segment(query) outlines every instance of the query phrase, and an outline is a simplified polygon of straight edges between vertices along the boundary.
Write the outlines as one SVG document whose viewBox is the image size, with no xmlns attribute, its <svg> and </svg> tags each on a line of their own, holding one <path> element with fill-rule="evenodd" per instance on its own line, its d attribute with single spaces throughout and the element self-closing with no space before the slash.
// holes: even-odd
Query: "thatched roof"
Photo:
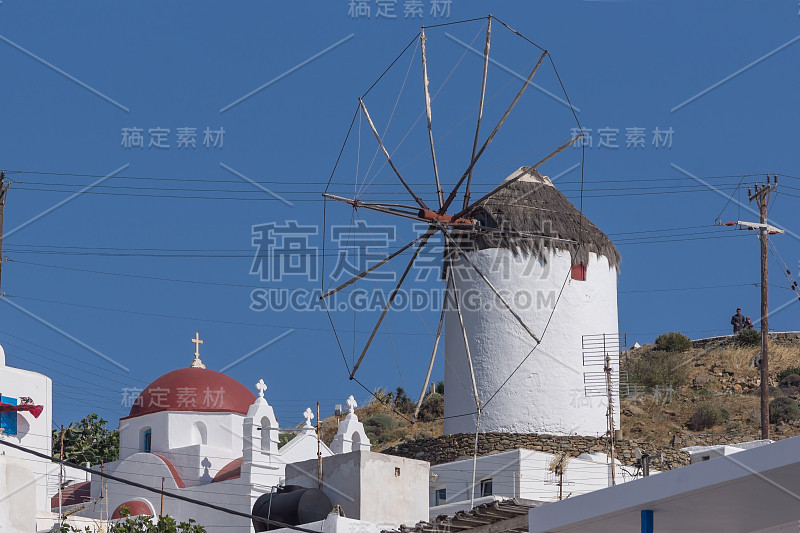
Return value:
<svg viewBox="0 0 800 533">
<path fill-rule="evenodd" d="M 507 180 L 524 172 L 521 178 L 481 203 L 464 217 L 479 220 L 483 227 L 502 231 L 479 231 L 470 237 L 472 249 L 503 248 L 530 253 L 543 259 L 548 256 L 542 252 L 547 249 L 555 249 L 569 251 L 573 264 L 579 263 L 588 264 L 589 252 L 607 257 L 610 265 L 618 268 L 621 259 L 618 251 L 609 238 L 586 217 L 554 186 L 550 180 L 531 167 L 524 167 L 508 176 Z M 547 235 L 554 238 L 541 238 L 534 235 Z"/>
</svg>

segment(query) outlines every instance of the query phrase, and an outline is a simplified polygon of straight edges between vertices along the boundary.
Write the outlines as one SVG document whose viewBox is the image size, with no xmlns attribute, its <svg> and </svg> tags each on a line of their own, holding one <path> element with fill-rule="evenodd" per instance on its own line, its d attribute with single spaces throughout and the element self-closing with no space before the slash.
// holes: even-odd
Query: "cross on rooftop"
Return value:
<svg viewBox="0 0 800 533">
<path fill-rule="evenodd" d="M 194 359 L 190 367 L 197 368 L 205 368 L 205 366 L 200 359 L 199 349 L 199 345 L 205 342 L 199 338 L 199 332 L 196 332 L 195 338 L 191 339 L 191 342 L 195 344 L 195 348 Z"/>
<path fill-rule="evenodd" d="M 265 383 L 263 379 L 258 379 L 260 380 L 256 383 L 255 387 L 259 392 L 259 398 L 264 398 L 264 393 L 267 389 L 267 385 Z"/>
<path fill-rule="evenodd" d="M 303 415 L 306 420 L 305 428 L 306 427 L 310 427 L 312 426 L 311 421 L 314 417 L 314 415 L 311 409 L 307 408 L 304 412 Z"/>
<path fill-rule="evenodd" d="M 205 342 L 199 338 L 199 332 L 196 332 L 196 337 L 192 339 L 190 341 L 196 345 L 195 350 L 195 354 L 194 354 L 196 358 L 199 358 L 199 345 L 204 343 L 202 342 Z"/>
<path fill-rule="evenodd" d="M 354 413 L 354 411 L 357 406 L 357 402 L 356 401 L 352 395 L 350 395 L 346 401 L 346 403 L 348 407 L 348 412 L 350 413 Z"/>
</svg>

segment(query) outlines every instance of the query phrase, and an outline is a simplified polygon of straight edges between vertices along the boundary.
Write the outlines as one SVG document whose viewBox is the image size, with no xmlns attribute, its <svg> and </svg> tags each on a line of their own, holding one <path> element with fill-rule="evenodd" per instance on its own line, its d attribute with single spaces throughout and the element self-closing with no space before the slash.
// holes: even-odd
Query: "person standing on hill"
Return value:
<svg viewBox="0 0 800 533">
<path fill-rule="evenodd" d="M 741 313 L 741 308 L 737 308 L 736 313 L 731 319 L 731 324 L 733 327 L 733 333 L 734 335 L 740 332 L 744 328 L 745 322 L 745 317 Z"/>
<path fill-rule="evenodd" d="M 751 330 L 754 329 L 754 326 L 752 322 L 751 323 L 751 319 L 748 315 L 745 320 L 743 327 L 743 329 L 747 330 Z"/>
</svg>

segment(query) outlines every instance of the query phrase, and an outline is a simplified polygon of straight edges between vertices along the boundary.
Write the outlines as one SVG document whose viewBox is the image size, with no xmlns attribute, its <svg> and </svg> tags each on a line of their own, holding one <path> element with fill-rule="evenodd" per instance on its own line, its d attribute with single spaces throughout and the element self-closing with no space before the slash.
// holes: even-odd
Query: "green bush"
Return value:
<svg viewBox="0 0 800 533">
<path fill-rule="evenodd" d="M 424 422 L 430 422 L 442 417 L 444 414 L 444 398 L 442 394 L 431 394 L 425 398 L 420 407 L 420 410 L 418 415 L 418 419 Z"/>
<path fill-rule="evenodd" d="M 694 431 L 700 431 L 711 428 L 723 420 L 723 414 L 720 409 L 710 404 L 706 403 L 699 406 L 692 415 L 688 426 Z M 730 414 L 728 411 L 728 417 Z"/>
<path fill-rule="evenodd" d="M 769 403 L 769 413 L 770 423 L 787 422 L 800 418 L 800 408 L 795 400 L 786 396 L 782 397 L 776 398 Z"/>
<path fill-rule="evenodd" d="M 791 374 L 795 374 L 800 375 L 800 367 L 794 366 L 796 367 L 789 367 L 785 369 L 777 374 L 777 379 L 779 382 Z"/>
<path fill-rule="evenodd" d="M 406 414 L 413 414 L 416 406 L 414 402 L 407 395 L 402 387 L 398 387 L 395 392 L 394 399 L 394 405 L 395 409 L 401 413 Z"/>
<path fill-rule="evenodd" d="M 374 399 L 378 402 L 385 405 L 390 405 L 393 401 L 393 393 L 387 391 L 381 387 L 377 387 L 372 393 Z"/>
<path fill-rule="evenodd" d="M 199 525 L 192 518 L 185 522 L 180 522 L 169 516 L 160 516 L 156 518 L 148 516 L 139 516 L 134 518 L 126 517 L 124 521 L 119 521 L 109 527 L 108 533 L 206 533 L 205 528 Z M 88 533 L 91 531 L 88 525 L 83 531 L 69 524 L 64 524 L 61 526 L 56 525 L 53 529 L 53 533 Z"/>
<path fill-rule="evenodd" d="M 797 394 L 800 390 L 800 375 L 796 374 L 789 374 L 780 380 L 779 385 L 780 390 L 786 394 L 791 395 Z"/>
<path fill-rule="evenodd" d="M 279 448 L 283 446 L 293 439 L 296 435 L 294 433 L 286 432 L 283 432 L 279 433 L 279 439 L 278 444 Z"/>
<path fill-rule="evenodd" d="M 760 345 L 761 341 L 761 333 L 754 329 L 745 329 L 736 334 L 734 338 L 734 344 L 738 346 L 745 347 L 756 346 Z"/>
<path fill-rule="evenodd" d="M 629 381 L 649 387 L 673 388 L 682 386 L 689 382 L 688 364 L 689 360 L 679 353 L 654 350 L 634 359 L 630 359 L 623 369 L 628 372 Z"/>
<path fill-rule="evenodd" d="M 722 406 L 719 410 L 720 417 L 722 422 L 724 423 L 728 421 L 731 415 L 730 411 L 726 408 Z"/>
<path fill-rule="evenodd" d="M 691 349 L 692 345 L 691 341 L 688 337 L 677 332 L 671 332 L 660 335 L 655 341 L 656 350 L 668 352 L 683 352 Z"/>
<path fill-rule="evenodd" d="M 375 428 L 381 430 L 389 430 L 394 429 L 397 425 L 396 421 L 388 414 L 377 414 L 363 420 L 364 427 L 370 427 Z"/>
</svg>

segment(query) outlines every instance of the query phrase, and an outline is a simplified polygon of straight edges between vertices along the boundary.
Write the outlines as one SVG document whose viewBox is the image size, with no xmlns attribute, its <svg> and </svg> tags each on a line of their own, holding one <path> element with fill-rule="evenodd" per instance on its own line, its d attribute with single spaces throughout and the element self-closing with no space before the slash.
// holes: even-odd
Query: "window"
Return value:
<svg viewBox="0 0 800 533">
<path fill-rule="evenodd" d="M 5 413 L 0 413 L 0 429 L 2 429 L 4 434 L 9 435 L 17 435 L 17 412 L 12 411 Z M 17 405 L 17 399 L 0 395 L 0 402 L 12 405 Z"/>
<path fill-rule="evenodd" d="M 492 489 L 492 479 L 490 478 L 481 481 L 480 486 L 480 496 L 483 497 L 490 496 L 493 494 Z"/>
<path fill-rule="evenodd" d="M 144 431 L 143 440 L 143 451 L 150 454 L 152 446 L 152 430 L 149 428 Z"/>
<path fill-rule="evenodd" d="M 586 267 L 583 263 L 578 263 L 571 266 L 571 278 L 577 280 L 582 281 L 586 281 Z"/>
<path fill-rule="evenodd" d="M 443 489 L 439 489 L 435 490 L 435 505 L 441 505 L 446 503 L 446 488 L 441 488 Z"/>
</svg>

